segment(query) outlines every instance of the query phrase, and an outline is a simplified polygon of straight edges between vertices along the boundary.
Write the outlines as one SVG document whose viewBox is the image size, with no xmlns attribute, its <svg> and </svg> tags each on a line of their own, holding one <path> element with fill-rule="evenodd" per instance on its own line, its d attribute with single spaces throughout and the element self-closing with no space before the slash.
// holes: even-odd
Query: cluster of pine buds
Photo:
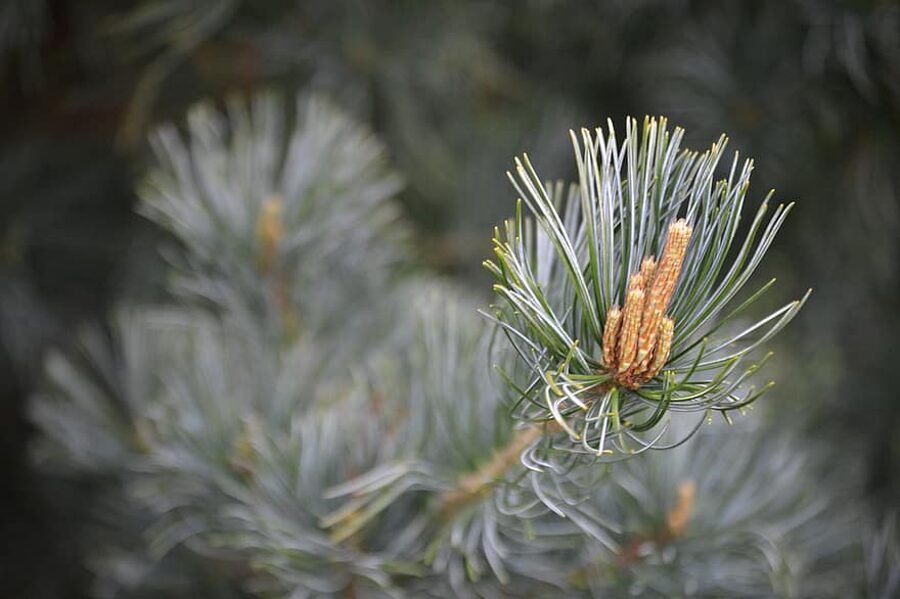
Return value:
<svg viewBox="0 0 900 599">
<path fill-rule="evenodd" d="M 636 389 L 654 377 L 664 366 L 669 356 L 674 330 L 674 321 L 665 314 L 679 277 L 692 228 L 683 218 L 670 225 L 665 245 L 659 263 L 652 255 L 643 260 L 639 272 L 632 275 L 629 280 L 624 307 L 612 306 L 608 311 L 602 337 L 603 366 L 612 377 L 613 384 L 630 389 Z"/>
</svg>

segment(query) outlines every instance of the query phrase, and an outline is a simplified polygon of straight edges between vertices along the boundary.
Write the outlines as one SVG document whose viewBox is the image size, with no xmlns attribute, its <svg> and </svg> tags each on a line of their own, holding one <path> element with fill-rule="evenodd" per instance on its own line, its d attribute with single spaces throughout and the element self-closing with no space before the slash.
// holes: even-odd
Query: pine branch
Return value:
<svg viewBox="0 0 900 599">
<path fill-rule="evenodd" d="M 66 360 L 58 359 L 59 388 L 38 404 L 38 417 L 53 442 L 50 454 L 97 468 L 101 452 L 111 455 L 108 469 L 132 495 L 132 514 L 152 517 L 146 554 L 158 560 L 185 547 L 203 555 L 254 565 L 253 583 L 269 589 L 373 587 L 394 594 L 391 570 L 414 571 L 367 548 L 333 544 L 317 526 L 318 516 L 331 508 L 323 489 L 370 467 L 375 456 L 391 456 L 387 438 L 395 416 L 387 403 L 374 413 L 368 380 L 384 358 L 378 357 L 409 329 L 397 325 L 395 313 L 403 313 L 405 284 L 394 275 L 404 258 L 401 244 L 404 232 L 390 198 L 400 182 L 385 166 L 382 147 L 369 133 L 320 100 L 301 99 L 286 136 L 281 106 L 272 96 L 261 96 L 250 104 L 233 103 L 227 118 L 203 106 L 191 112 L 186 137 L 169 126 L 156 137 L 158 164 L 142 191 L 144 212 L 175 234 L 181 245 L 169 254 L 178 273 L 173 290 L 188 301 L 161 320 L 141 310 L 115 328 L 113 349 L 95 339 L 94 353 L 112 360 L 93 360 L 101 375 L 136 374 L 136 380 L 112 380 L 104 389 Z M 346 312 L 371 297 L 364 314 Z M 305 319 L 303 329 L 295 327 L 297 313 Z"/>
<path fill-rule="evenodd" d="M 330 172 L 319 182 L 289 157 L 321 153 L 281 148 L 271 104 L 250 111 L 234 108 L 228 126 L 211 112 L 195 112 L 188 139 L 160 136 L 163 164 L 146 190 L 144 209 L 180 239 L 178 291 L 213 301 L 214 317 L 184 307 L 161 329 L 131 336 L 150 340 L 141 367 L 165 373 L 164 384 L 133 388 L 117 419 L 118 442 L 130 446 L 114 467 L 142 507 L 155 515 L 149 551 L 160 557 L 185 546 L 202 555 L 254 564 L 258 587 L 279 592 L 414 594 L 430 586 L 445 595 L 494 595 L 524 589 L 540 593 L 581 584 L 590 592 L 617 592 L 638 581 L 662 596 L 686 594 L 697 562 L 705 590 L 758 594 L 795 583 L 789 548 L 824 540 L 808 532 L 829 507 L 796 493 L 797 453 L 761 442 L 764 457 L 748 458 L 745 446 L 707 433 L 684 446 L 712 410 L 737 411 L 757 398 L 752 390 L 737 394 L 760 363 L 739 370 L 738 363 L 785 325 L 803 303 L 794 302 L 748 328 L 708 341 L 760 296 L 760 291 L 726 313 L 729 304 L 757 266 L 787 211 L 781 209 L 765 227 L 761 209 L 727 266 L 749 175 L 712 185 L 719 145 L 704 156 L 680 152 L 663 127 L 648 124 L 639 146 L 633 124 L 621 151 L 612 136 L 592 138 L 579 156 L 583 184 L 562 204 L 561 191 L 540 185 L 527 159 L 518 167 L 536 222 L 517 216 L 497 245 L 498 263 L 489 263 L 502 298 L 491 321 L 478 320 L 475 303 L 449 286 L 419 279 L 398 283 L 391 273 L 403 259 L 388 193 L 396 180 L 381 169 L 377 144 L 362 149 L 354 128 L 335 116 L 336 139 L 318 120 L 301 120 L 292 137 L 296 143 L 322 144 L 322 153 L 371 159 L 350 161 L 368 175 Z M 63 368 L 64 388 L 81 401 L 70 414 L 92 428 L 116 401 L 79 382 L 76 369 Z M 365 290 L 379 292 L 363 327 L 341 309 L 358 304 L 355 281 L 337 277 L 339 288 L 323 288 L 335 271 L 358 274 Z M 316 197 L 322 188 L 340 191 L 346 211 Z M 702 416 L 692 428 L 667 417 L 682 410 Z M 331 228 L 361 234 L 337 244 L 321 231 Z M 62 426 L 49 427 L 64 452 L 72 447 Z M 825 561 L 847 548 L 829 538 Z M 495 361 L 504 386 L 497 386 L 486 359 Z M 770 527 L 763 536 L 748 525 L 762 519 Z M 304 327 L 285 327 L 297 313 Z M 397 326 L 399 313 L 416 326 Z M 749 573 L 739 585 L 735 567 Z"/>
<path fill-rule="evenodd" d="M 726 143 L 724 136 L 703 154 L 680 149 L 682 130 L 668 131 L 666 120 L 646 119 L 641 130 L 634 119 L 626 122 L 626 136 L 620 146 L 611 123 L 607 132 L 582 130 L 581 142 L 572 134 L 580 180 L 564 194 L 562 185 L 542 184 L 527 156 L 516 160 L 516 175 L 509 175 L 521 198 L 516 217 L 494 235 L 496 260 L 484 263 L 495 279 L 498 298 L 493 317 L 520 358 L 523 375 L 506 377 L 522 392 L 516 417 L 526 422 L 553 419 L 568 435 L 570 452 L 584 456 L 589 463 L 601 458 L 616 459 L 654 446 L 671 413 L 719 411 L 725 417 L 752 404 L 770 385 L 759 390 L 746 383 L 766 359 L 741 365 L 798 313 L 809 294 L 739 332 L 718 340 L 714 337 L 770 287 L 769 283 L 730 312 L 724 312 L 757 268 L 792 206 L 779 206 L 763 228 L 767 202 L 762 203 L 742 244 L 734 244 L 752 169 L 750 160 L 740 166 L 736 155 L 727 178 L 713 183 Z M 523 200 L 534 219 L 525 218 L 520 207 Z"/>
<path fill-rule="evenodd" d="M 615 596 L 638 584 L 649 597 L 675 596 L 690 592 L 698 596 L 755 596 L 764 595 L 817 597 L 840 588 L 853 595 L 861 579 L 861 570 L 852 564 L 854 552 L 859 550 L 858 513 L 854 506 L 855 482 L 819 473 L 829 469 L 820 452 L 799 442 L 790 431 L 746 423 L 740 430 L 718 422 L 699 431 L 689 443 L 670 451 L 646 453 L 615 465 L 606 485 L 598 487 L 591 503 L 608 516 L 615 543 L 605 546 L 588 542 L 583 569 L 573 573 L 573 580 L 591 589 L 594 594 Z M 840 575 L 832 575 L 840 563 Z M 683 431 L 672 431 L 677 439 Z"/>
<path fill-rule="evenodd" d="M 491 487 L 497 480 L 502 478 L 511 468 L 519 463 L 521 454 L 527 448 L 540 439 L 544 432 L 545 425 L 534 424 L 526 428 L 518 431 L 505 446 L 494 451 L 493 457 L 474 472 L 467 474 L 460 478 L 456 489 L 444 493 L 439 500 L 441 517 L 446 520 L 452 519 L 455 514 L 473 502 L 478 500 L 490 493 Z"/>
</svg>

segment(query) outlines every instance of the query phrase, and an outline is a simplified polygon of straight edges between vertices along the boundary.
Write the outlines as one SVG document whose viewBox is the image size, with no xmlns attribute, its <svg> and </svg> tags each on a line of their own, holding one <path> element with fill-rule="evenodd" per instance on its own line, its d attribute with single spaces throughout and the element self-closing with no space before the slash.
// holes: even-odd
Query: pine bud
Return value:
<svg viewBox="0 0 900 599">
<path fill-rule="evenodd" d="M 620 338 L 618 345 L 618 373 L 624 373 L 629 369 L 634 360 L 637 350 L 639 331 L 641 320 L 641 314 L 644 303 L 644 291 L 637 287 L 630 290 L 626 299 Z M 635 279 L 639 278 L 638 274 Z"/>
<path fill-rule="evenodd" d="M 610 308 L 602 337 L 603 366 L 614 376 L 615 384 L 634 390 L 653 378 L 664 365 L 670 351 L 675 323 L 664 315 L 673 294 L 678 280 L 692 229 L 685 219 L 679 219 L 670 226 L 659 264 L 652 255 L 643 259 L 639 272 L 634 274 L 629 281 L 624 312 L 620 312 L 617 306 Z"/>
<path fill-rule="evenodd" d="M 282 219 L 283 206 L 284 202 L 281 196 L 268 197 L 262 204 L 257 224 L 257 238 L 260 246 L 259 255 L 259 267 L 261 272 L 268 273 L 273 266 L 276 258 L 278 246 L 284 234 Z"/>
<path fill-rule="evenodd" d="M 669 355 L 674 332 L 674 321 L 669 318 L 664 318 L 660 324 L 658 341 L 654 352 L 653 359 L 649 369 L 646 373 L 646 378 L 649 380 L 656 376 L 665 364 Z"/>
<path fill-rule="evenodd" d="M 616 348 L 621 322 L 622 313 L 618 306 L 614 306 L 608 311 L 603 333 L 602 345 L 603 351 L 603 364 L 607 369 L 612 370 L 616 368 Z"/>
</svg>

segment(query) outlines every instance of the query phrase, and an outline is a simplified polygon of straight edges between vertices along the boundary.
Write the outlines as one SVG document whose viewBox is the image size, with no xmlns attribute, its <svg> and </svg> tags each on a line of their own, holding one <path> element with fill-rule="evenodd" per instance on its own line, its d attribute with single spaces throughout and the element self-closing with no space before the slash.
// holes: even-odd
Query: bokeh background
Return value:
<svg viewBox="0 0 900 599">
<path fill-rule="evenodd" d="M 741 154 L 756 158 L 753 198 L 775 188 L 777 198 L 799 202 L 769 257 L 765 272 L 780 277 L 780 301 L 814 287 L 812 301 L 778 341 L 777 386 L 768 398 L 797 431 L 862 468 L 865 492 L 877 509 L 889 512 L 900 500 L 900 452 L 897 350 L 900 327 L 900 3 L 888 0 L 651 0 L 482 2 L 389 0 L 141 0 L 1 0 L 0 9 L 0 429 L 0 596 L 79 597 L 87 576 L 80 566 L 77 522 L 92 509 L 90 487 L 61 497 L 54 481 L 32 471 L 26 447 L 34 432 L 24 413 L 47 349 L 66 342 L 76 324 L 102 319 L 111 303 L 158 295 L 164 270 L 154 248 L 160 234 L 133 213 L 134 191 L 147 163 L 146 133 L 157 123 L 180 118 L 195 101 L 270 89 L 323 91 L 379 133 L 407 182 L 400 198 L 416 231 L 416 249 L 422 265 L 468 282 L 487 296 L 489 285 L 479 266 L 490 250 L 490 227 L 511 213 L 514 197 L 504 174 L 513 156 L 527 150 L 544 175 L 573 176 L 567 129 L 659 113 L 687 130 L 686 145 L 700 149 L 726 131 Z"/>
</svg>

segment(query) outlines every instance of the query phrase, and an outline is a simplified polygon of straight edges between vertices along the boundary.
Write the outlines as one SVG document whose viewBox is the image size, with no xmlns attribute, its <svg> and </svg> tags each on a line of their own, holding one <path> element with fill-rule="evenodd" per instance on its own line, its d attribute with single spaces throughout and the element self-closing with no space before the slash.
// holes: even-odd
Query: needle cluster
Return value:
<svg viewBox="0 0 900 599">
<path fill-rule="evenodd" d="M 769 356 L 757 352 L 799 312 L 806 296 L 758 320 L 746 319 L 747 310 L 774 284 L 772 279 L 741 300 L 739 294 L 755 273 L 792 206 L 779 205 L 766 223 L 769 196 L 759 205 L 748 226 L 741 225 L 754 163 L 734 157 L 729 168 L 720 174 L 719 166 L 728 140 L 723 136 L 704 153 L 681 149 L 682 129 L 670 130 L 666 120 L 646 118 L 642 125 L 629 118 L 621 142 L 613 125 L 572 136 L 579 179 L 570 186 L 542 181 L 527 155 L 517 160 L 510 178 L 520 197 L 516 217 L 495 232 L 495 259 L 484 263 L 495 279 L 496 302 L 490 315 L 519 358 L 515 366 L 504 371 L 515 416 L 526 423 L 554 421 L 558 432 L 532 447 L 527 460 L 539 470 L 559 462 L 552 456 L 567 452 L 614 460 L 657 446 L 673 414 L 697 412 L 695 431 L 712 411 L 728 418 L 756 401 L 773 383 L 757 386 L 753 376 Z"/>
</svg>

